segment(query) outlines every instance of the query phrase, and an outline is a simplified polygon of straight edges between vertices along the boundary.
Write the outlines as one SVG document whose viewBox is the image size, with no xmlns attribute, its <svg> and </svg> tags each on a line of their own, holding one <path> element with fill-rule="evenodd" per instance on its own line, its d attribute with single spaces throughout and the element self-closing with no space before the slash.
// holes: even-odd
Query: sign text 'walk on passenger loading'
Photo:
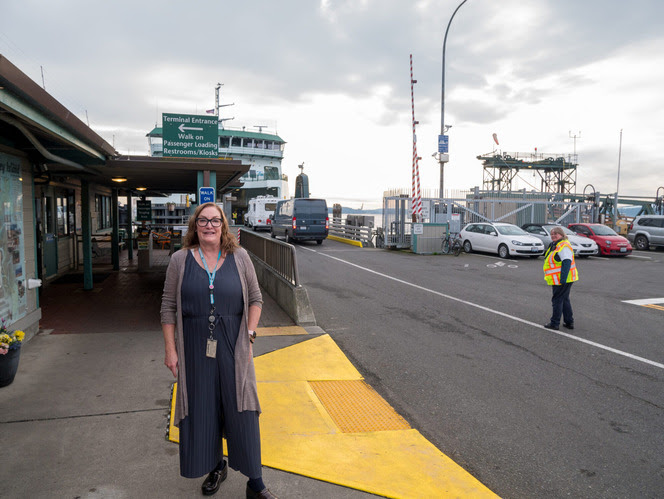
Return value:
<svg viewBox="0 0 664 499">
<path fill-rule="evenodd" d="M 171 114 L 163 113 L 162 117 L 163 157 L 210 158 L 218 158 L 218 116 L 189 115 L 185 114 Z"/>
</svg>

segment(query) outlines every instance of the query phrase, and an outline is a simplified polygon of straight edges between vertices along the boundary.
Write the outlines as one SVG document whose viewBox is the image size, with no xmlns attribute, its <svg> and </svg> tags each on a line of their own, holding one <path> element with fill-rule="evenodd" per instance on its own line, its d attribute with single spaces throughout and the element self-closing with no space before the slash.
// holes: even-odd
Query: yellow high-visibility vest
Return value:
<svg viewBox="0 0 664 499">
<path fill-rule="evenodd" d="M 555 256 L 564 248 L 567 247 L 572 253 L 572 258 L 570 270 L 567 276 L 566 282 L 569 283 L 577 281 L 579 277 L 575 262 L 573 250 L 568 240 L 561 240 L 556 245 L 553 250 L 549 247 L 544 257 L 544 263 L 543 267 L 545 280 L 548 285 L 559 285 L 561 284 L 560 280 L 562 267 L 562 261 L 555 260 Z"/>
</svg>

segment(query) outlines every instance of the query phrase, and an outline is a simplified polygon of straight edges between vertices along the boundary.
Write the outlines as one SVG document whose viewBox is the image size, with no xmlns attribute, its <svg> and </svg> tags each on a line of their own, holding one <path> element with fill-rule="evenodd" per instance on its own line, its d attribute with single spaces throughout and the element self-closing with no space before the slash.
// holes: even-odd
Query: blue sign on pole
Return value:
<svg viewBox="0 0 664 499">
<path fill-rule="evenodd" d="M 449 151 L 449 136 L 445 135 L 439 135 L 438 138 L 438 152 L 441 153 L 448 153 Z"/>
<path fill-rule="evenodd" d="M 199 205 L 210 202 L 215 202 L 215 195 L 213 187 L 199 187 Z"/>
</svg>

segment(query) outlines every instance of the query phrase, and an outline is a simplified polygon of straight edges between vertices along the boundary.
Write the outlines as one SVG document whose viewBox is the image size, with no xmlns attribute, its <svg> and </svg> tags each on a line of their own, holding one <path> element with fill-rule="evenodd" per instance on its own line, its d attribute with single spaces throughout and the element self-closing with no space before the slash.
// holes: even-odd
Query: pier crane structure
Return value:
<svg viewBox="0 0 664 499">
<path fill-rule="evenodd" d="M 483 163 L 483 191 L 508 192 L 516 190 L 513 185 L 514 180 L 527 173 L 533 173 L 538 175 L 540 179 L 540 191 L 546 193 L 570 194 L 576 192 L 577 164 L 575 155 L 550 154 L 542 153 L 504 153 L 496 151 L 476 157 Z M 522 178 L 527 184 L 532 182 L 528 179 Z"/>
</svg>

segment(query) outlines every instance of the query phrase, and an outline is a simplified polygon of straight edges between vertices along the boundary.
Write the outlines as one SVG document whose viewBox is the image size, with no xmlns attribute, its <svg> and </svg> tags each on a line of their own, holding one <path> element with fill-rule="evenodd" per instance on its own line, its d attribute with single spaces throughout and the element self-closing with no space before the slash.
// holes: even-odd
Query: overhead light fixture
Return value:
<svg viewBox="0 0 664 499">
<path fill-rule="evenodd" d="M 144 187 L 137 187 L 136 190 L 140 191 L 144 191 L 148 189 Z"/>
<path fill-rule="evenodd" d="M 124 177 L 113 177 L 111 180 L 115 182 L 122 183 L 122 182 L 126 182 L 128 180 Z"/>
</svg>

